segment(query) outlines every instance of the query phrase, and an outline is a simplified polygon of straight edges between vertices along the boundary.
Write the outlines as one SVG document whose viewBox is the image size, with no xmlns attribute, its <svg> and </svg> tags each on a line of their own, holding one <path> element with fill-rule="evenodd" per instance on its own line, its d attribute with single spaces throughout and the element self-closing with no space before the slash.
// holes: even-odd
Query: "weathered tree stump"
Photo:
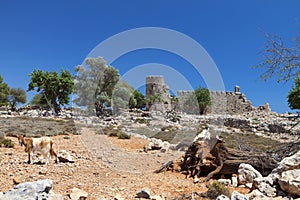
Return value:
<svg viewBox="0 0 300 200">
<path fill-rule="evenodd" d="M 187 150 L 184 156 L 179 160 L 173 163 L 179 162 L 178 164 L 180 167 L 179 171 L 183 173 L 192 177 L 197 177 L 206 176 L 206 181 L 216 175 L 226 175 L 235 174 L 238 172 L 238 168 L 241 163 L 246 163 L 251 165 L 260 172 L 264 176 L 268 175 L 273 169 L 277 167 L 277 161 L 269 155 L 265 153 L 258 153 L 242 151 L 226 147 L 224 142 L 219 139 L 216 138 L 208 140 L 198 140 L 192 143 Z M 170 165 L 166 165 L 165 167 L 170 169 Z M 155 172 L 163 171 L 161 168 Z"/>
</svg>

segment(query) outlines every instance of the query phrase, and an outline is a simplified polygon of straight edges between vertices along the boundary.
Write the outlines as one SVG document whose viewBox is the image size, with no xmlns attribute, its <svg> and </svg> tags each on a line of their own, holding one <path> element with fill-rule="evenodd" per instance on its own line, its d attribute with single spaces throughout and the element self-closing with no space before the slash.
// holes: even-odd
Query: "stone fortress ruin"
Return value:
<svg viewBox="0 0 300 200">
<path fill-rule="evenodd" d="M 211 101 L 212 99 L 212 105 L 208 107 L 206 113 L 219 114 L 240 114 L 251 111 L 256 109 L 268 112 L 270 112 L 269 104 L 267 103 L 257 108 L 253 107 L 251 101 L 248 100 L 244 94 L 240 92 L 240 87 L 235 85 L 234 91 L 210 91 Z M 169 91 L 169 87 L 165 84 L 163 76 L 146 76 L 146 99 L 148 99 L 146 106 L 146 109 L 150 111 L 163 111 L 161 112 L 169 111 L 175 108 L 174 102 L 171 101 L 171 96 Z M 190 90 L 180 90 L 177 92 L 178 104 L 176 111 L 182 111 L 181 109 L 183 105 L 185 97 L 194 93 L 194 91 Z"/>
<path fill-rule="evenodd" d="M 147 76 L 146 79 L 146 97 L 148 100 L 146 103 L 146 109 L 149 110 L 163 111 L 163 112 L 171 109 L 172 105 L 171 104 L 171 98 L 169 90 L 169 88 L 164 82 L 164 77 L 162 76 Z"/>
</svg>

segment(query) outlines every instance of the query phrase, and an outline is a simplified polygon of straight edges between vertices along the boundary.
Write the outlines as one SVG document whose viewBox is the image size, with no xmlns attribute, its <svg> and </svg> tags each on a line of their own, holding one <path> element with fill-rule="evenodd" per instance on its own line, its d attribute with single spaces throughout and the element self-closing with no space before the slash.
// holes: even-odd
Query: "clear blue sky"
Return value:
<svg viewBox="0 0 300 200">
<path fill-rule="evenodd" d="M 274 33 L 284 36 L 288 41 L 299 33 L 300 23 L 300 1 L 296 0 L 281 1 L 277 0 L 219 1 L 212 0 L 208 1 L 200 0 L 185 1 L 171 0 L 159 0 L 143 1 L 139 0 L 121 1 L 73 1 L 28 1 L 0 0 L 0 73 L 3 77 L 5 82 L 11 87 L 20 87 L 27 90 L 29 75 L 35 68 L 50 71 L 60 71 L 60 69 L 68 69 L 74 72 L 74 67 L 82 63 L 91 50 L 107 38 L 126 30 L 143 27 L 161 27 L 171 29 L 182 33 L 192 38 L 204 47 L 216 64 L 222 76 L 226 90 L 232 91 L 235 85 L 239 85 L 242 91 L 255 107 L 269 101 L 272 111 L 282 112 L 289 111 L 286 99 L 287 94 L 291 87 L 292 82 L 282 85 L 272 79 L 266 82 L 259 81 L 260 70 L 255 70 L 250 67 L 260 62 L 258 54 L 265 42 L 261 29 L 269 33 Z M 121 74 L 136 66 L 146 63 L 159 63 L 176 68 L 184 74 L 194 87 L 200 85 L 204 86 L 203 81 L 195 76 L 188 63 L 177 56 L 166 52 L 155 50 L 141 50 L 124 55 L 114 62 L 113 66 L 119 69 Z M 30 99 L 33 93 L 28 93 Z"/>
</svg>

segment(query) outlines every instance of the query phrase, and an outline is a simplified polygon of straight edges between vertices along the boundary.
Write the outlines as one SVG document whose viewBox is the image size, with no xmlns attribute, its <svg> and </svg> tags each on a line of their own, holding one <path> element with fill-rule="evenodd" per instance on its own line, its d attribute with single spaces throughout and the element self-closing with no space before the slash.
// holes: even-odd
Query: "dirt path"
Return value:
<svg viewBox="0 0 300 200">
<path fill-rule="evenodd" d="M 100 160 L 109 167 L 121 172 L 136 173 L 138 174 L 153 173 L 153 171 L 157 169 L 164 163 L 169 160 L 173 160 L 179 158 L 183 153 L 181 152 L 173 151 L 162 153 L 158 151 L 147 153 L 143 152 L 143 146 L 149 142 L 142 139 L 134 138 L 135 143 L 131 141 L 127 144 L 127 148 L 131 149 L 120 148 L 121 143 L 128 142 L 125 140 L 117 142 L 116 143 L 116 139 L 110 138 L 104 135 L 97 135 L 89 129 L 84 128 L 81 133 L 82 139 L 84 146 Z M 132 148 L 132 145 L 135 145 L 135 148 Z"/>
<path fill-rule="evenodd" d="M 75 160 L 75 163 L 60 163 L 56 164 L 52 161 L 49 165 L 29 165 L 25 163 L 27 156 L 23 148 L 17 145 L 17 139 L 13 137 L 11 138 L 16 144 L 14 148 L 0 148 L 0 191 L 4 192 L 10 189 L 14 186 L 14 179 L 20 180 L 21 182 L 34 181 L 42 179 L 49 179 L 53 180 L 53 191 L 58 194 L 62 194 L 66 200 L 71 188 L 76 187 L 82 189 L 89 193 L 88 199 L 98 199 L 101 197 L 108 199 L 113 199 L 116 195 L 126 200 L 134 199 L 136 192 L 146 188 L 150 189 L 152 195 L 159 195 L 171 199 L 182 194 L 189 194 L 193 191 L 202 192 L 206 190 L 205 184 L 193 184 L 192 179 L 186 179 L 184 175 L 169 172 L 160 174 L 155 174 L 151 172 L 158 167 L 164 162 L 172 158 L 172 153 L 147 153 L 141 152 L 142 147 L 148 141 L 133 137 L 129 140 L 119 140 L 115 138 L 111 138 L 101 135 L 96 135 L 88 129 L 82 129 L 82 135 L 70 135 L 66 136 L 62 135 L 52 137 L 57 149 L 69 151 Z"/>
</svg>

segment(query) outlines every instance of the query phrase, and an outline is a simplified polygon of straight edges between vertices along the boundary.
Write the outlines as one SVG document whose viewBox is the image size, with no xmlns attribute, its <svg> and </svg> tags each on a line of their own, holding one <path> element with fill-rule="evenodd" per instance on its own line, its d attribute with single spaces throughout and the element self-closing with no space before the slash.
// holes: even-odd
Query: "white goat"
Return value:
<svg viewBox="0 0 300 200">
<path fill-rule="evenodd" d="M 25 138 L 25 135 L 18 136 L 18 139 L 20 146 L 24 145 L 25 147 L 25 152 L 28 153 L 28 164 L 34 163 L 34 154 L 37 150 L 38 151 L 42 154 L 43 158 L 47 158 L 45 165 L 49 163 L 50 155 L 51 157 L 55 156 L 55 162 L 57 162 L 57 155 L 54 151 L 52 145 L 53 147 L 53 143 L 51 139 L 52 138 L 47 137 L 35 138 Z M 32 157 L 32 161 L 31 159 Z"/>
</svg>

